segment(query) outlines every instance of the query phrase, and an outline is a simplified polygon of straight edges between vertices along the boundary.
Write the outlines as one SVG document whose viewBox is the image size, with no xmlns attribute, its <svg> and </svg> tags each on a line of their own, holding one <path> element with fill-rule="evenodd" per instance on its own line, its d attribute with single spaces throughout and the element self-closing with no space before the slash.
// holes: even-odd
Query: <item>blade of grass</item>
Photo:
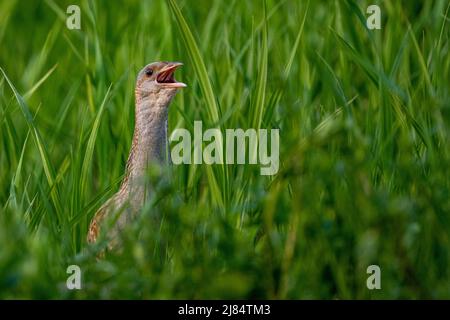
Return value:
<svg viewBox="0 0 450 320">
<path fill-rule="evenodd" d="M 177 4 L 174 0 L 168 0 L 169 5 L 180 31 L 181 36 L 199 81 L 201 89 L 206 100 L 207 106 L 206 106 L 210 121 L 214 124 L 219 123 L 219 109 L 212 87 L 205 64 L 193 35 Z"/>
<path fill-rule="evenodd" d="M 80 184 L 81 191 L 80 192 L 83 197 L 87 189 L 88 177 L 89 171 L 92 165 L 92 161 L 94 149 L 101 118 L 107 102 L 112 85 L 112 83 L 108 88 L 100 107 L 98 111 L 92 127 L 90 135 L 86 147 L 84 159 L 82 164 Z"/>
<path fill-rule="evenodd" d="M 55 64 L 37 83 L 29 90 L 23 95 L 24 100 L 25 99 L 27 99 L 32 96 L 32 95 L 47 79 L 53 72 L 56 68 L 58 64 Z"/>
<path fill-rule="evenodd" d="M 267 81 L 268 57 L 268 31 L 266 11 L 266 4 L 264 1 L 263 13 L 264 25 L 262 29 L 262 47 L 257 49 L 260 53 L 259 60 L 258 73 L 258 77 L 256 83 L 256 90 L 255 95 L 254 102 L 252 106 L 252 128 L 259 129 L 261 125 L 265 104 Z"/>
<path fill-rule="evenodd" d="M 57 215 L 58 222 L 61 223 L 62 221 L 62 207 L 61 205 L 57 187 L 53 188 L 54 187 L 55 179 L 54 181 L 55 172 L 54 168 L 49 158 L 47 149 L 38 129 L 35 125 L 30 111 L 28 106 L 23 98 L 19 93 L 2 68 L 0 66 L 0 70 L 12 90 L 21 109 L 24 115 L 26 121 L 33 135 L 34 140 L 39 152 L 47 181 L 50 188 L 52 189 L 51 196 L 53 204 L 55 207 L 55 211 Z"/>
<path fill-rule="evenodd" d="M 168 0 L 169 5 L 180 31 L 183 42 L 188 52 L 189 57 L 199 81 L 201 90 L 206 101 L 206 107 L 209 119 L 212 124 L 216 126 L 219 124 L 220 119 L 219 115 L 221 113 L 213 91 L 211 82 L 208 76 L 207 70 L 203 59 L 194 37 L 176 2 L 173 0 Z M 207 176 L 212 186 L 218 185 L 218 176 L 219 176 L 225 199 L 228 197 L 228 177 L 226 165 L 221 165 L 218 173 L 216 169 L 213 174 L 208 174 Z M 218 144 L 218 148 L 223 150 L 223 145 Z M 214 193 L 218 196 L 218 191 Z"/>
<path fill-rule="evenodd" d="M 288 61 L 285 68 L 284 74 L 284 78 L 287 79 L 290 73 L 291 68 L 300 43 L 301 36 L 302 36 L 305 23 L 309 8 L 310 1 L 308 1 L 302 21 L 293 47 L 290 53 Z"/>
</svg>

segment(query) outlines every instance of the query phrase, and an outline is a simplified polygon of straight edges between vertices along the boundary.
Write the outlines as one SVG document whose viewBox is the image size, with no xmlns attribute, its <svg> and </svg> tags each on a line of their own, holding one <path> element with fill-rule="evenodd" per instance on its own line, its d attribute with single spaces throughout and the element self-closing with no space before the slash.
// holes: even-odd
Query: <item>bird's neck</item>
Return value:
<svg viewBox="0 0 450 320">
<path fill-rule="evenodd" d="M 168 106 L 160 102 L 152 96 L 143 96 L 136 94 L 135 127 L 131 149 L 127 164 L 125 176 L 121 188 L 121 192 L 125 191 L 129 193 L 133 193 L 133 197 L 135 196 L 142 201 L 146 191 L 150 189 L 146 178 L 147 170 L 150 164 L 164 164 L 167 160 L 167 151 L 168 142 L 167 138 Z"/>
</svg>

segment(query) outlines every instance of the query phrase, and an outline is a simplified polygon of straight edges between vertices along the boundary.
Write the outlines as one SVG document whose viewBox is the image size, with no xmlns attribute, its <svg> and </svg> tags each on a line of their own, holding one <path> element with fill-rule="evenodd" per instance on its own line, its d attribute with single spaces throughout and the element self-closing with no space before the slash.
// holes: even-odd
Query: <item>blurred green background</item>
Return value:
<svg viewBox="0 0 450 320">
<path fill-rule="evenodd" d="M 450 190 L 449 1 L 216 1 L 0 1 L 0 173 L 0 298 L 202 298 L 343 299 L 450 298 Z M 129 151 L 134 125 L 134 82 L 138 71 L 147 63 L 159 60 L 182 61 L 186 65 L 177 72 L 177 79 L 189 85 L 176 96 L 169 110 L 169 129 L 192 128 L 194 120 L 203 120 L 205 128 L 280 128 L 280 171 L 273 177 L 261 176 L 258 165 L 175 165 L 161 176 L 151 171 L 147 178 L 158 184 L 155 200 L 144 208 L 139 218 L 125 231 L 123 249 L 100 260 L 95 258 L 103 246 L 86 246 L 85 239 L 88 223 L 99 206 L 117 190 Z M 381 7 L 382 30 L 366 29 L 366 7 L 373 3 Z M 73 263 L 82 268 L 82 290 L 68 291 L 66 268 Z M 81 30 L 66 29 L 66 7 L 77 3 L 81 9 Z M 366 289 L 367 267 L 375 263 L 381 267 L 381 290 Z"/>
</svg>

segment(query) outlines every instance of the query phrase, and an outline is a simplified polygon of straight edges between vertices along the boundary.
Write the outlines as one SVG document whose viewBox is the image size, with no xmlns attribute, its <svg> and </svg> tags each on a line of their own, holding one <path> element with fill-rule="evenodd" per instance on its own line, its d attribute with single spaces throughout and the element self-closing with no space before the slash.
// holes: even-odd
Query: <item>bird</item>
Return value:
<svg viewBox="0 0 450 320">
<path fill-rule="evenodd" d="M 123 229 L 138 213 L 143 206 L 151 191 L 150 187 L 142 182 L 148 168 L 152 163 L 159 164 L 170 162 L 170 154 L 168 150 L 168 108 L 178 89 L 186 87 L 185 83 L 176 81 L 174 77 L 175 70 L 184 64 L 177 62 L 160 61 L 148 64 L 138 73 L 135 88 L 135 125 L 132 142 L 123 178 L 118 191 L 101 206 L 91 220 L 87 235 L 87 242 L 91 244 L 96 243 L 101 235 L 106 235 L 109 250 L 115 248 L 119 242 L 120 233 Z"/>
</svg>

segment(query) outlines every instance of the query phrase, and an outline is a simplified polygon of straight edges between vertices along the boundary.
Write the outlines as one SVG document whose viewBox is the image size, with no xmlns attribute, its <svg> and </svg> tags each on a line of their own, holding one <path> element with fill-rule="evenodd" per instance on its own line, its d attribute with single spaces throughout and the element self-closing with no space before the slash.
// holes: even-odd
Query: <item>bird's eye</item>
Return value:
<svg viewBox="0 0 450 320">
<path fill-rule="evenodd" d="M 151 69 L 147 69 L 146 72 L 147 77 L 148 76 L 152 76 L 153 74 L 153 70 Z"/>
</svg>

